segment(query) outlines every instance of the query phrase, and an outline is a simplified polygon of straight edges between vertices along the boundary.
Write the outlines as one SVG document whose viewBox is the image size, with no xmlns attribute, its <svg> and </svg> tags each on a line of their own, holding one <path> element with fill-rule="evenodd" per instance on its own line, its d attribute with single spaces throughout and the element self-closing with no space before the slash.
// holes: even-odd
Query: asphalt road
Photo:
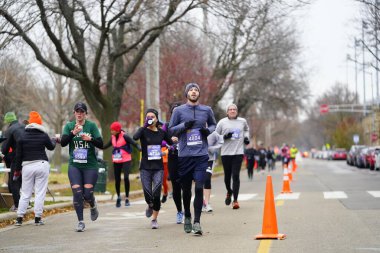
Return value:
<svg viewBox="0 0 380 253">
<path fill-rule="evenodd" d="M 283 175 L 279 165 L 275 171 L 271 173 L 275 200 L 278 231 L 287 235 L 286 240 L 254 240 L 255 235 L 260 234 L 262 229 L 265 189 L 268 172 L 255 174 L 253 182 L 248 180 L 245 169 L 241 172 L 240 209 L 236 210 L 224 204 L 225 191 L 222 176 L 214 178 L 211 202 L 214 209 L 213 213 L 203 213 L 200 221 L 205 235 L 200 237 L 185 233 L 182 225 L 175 224 L 176 209 L 171 198 L 163 205 L 158 220 L 160 228 L 156 230 L 150 229 L 150 219 L 145 217 L 145 204 L 142 199 L 131 203 L 131 207 L 115 208 L 113 202 L 99 205 L 100 217 L 94 222 L 89 221 L 89 210 L 85 210 L 86 231 L 82 233 L 74 232 L 76 221 L 76 213 L 72 212 L 46 217 L 46 225 L 36 227 L 31 222 L 19 227 L 10 226 L 0 230 L 0 252 L 164 252 L 269 252 L 273 253 L 298 252 L 318 253 L 323 252 L 380 252 L 380 172 L 350 167 L 339 161 L 323 161 L 306 159 L 299 162 L 299 168 L 293 176 L 294 180 L 291 184 L 292 194 L 281 195 Z"/>
</svg>

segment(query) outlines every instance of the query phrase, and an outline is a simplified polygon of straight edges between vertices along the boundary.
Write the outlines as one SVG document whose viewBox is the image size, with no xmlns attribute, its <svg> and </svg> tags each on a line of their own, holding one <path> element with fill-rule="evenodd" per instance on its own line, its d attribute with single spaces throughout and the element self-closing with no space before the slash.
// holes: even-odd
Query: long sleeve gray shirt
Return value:
<svg viewBox="0 0 380 253">
<path fill-rule="evenodd" d="M 220 120 L 217 125 L 215 130 L 218 134 L 223 136 L 231 131 L 233 133 L 231 139 L 225 139 L 223 144 L 221 148 L 221 156 L 228 155 L 240 155 L 244 154 L 244 139 L 245 137 L 249 138 L 249 127 L 246 119 L 239 117 L 235 119 L 230 119 L 227 117 Z"/>
<path fill-rule="evenodd" d="M 184 104 L 174 109 L 169 125 L 169 133 L 179 138 L 178 147 L 178 156 L 180 157 L 201 156 L 208 155 L 208 147 L 207 138 L 202 135 L 199 130 L 202 128 L 208 128 L 211 134 L 215 130 L 216 122 L 213 111 L 209 106 L 201 105 L 196 105 Z M 185 122 L 192 120 L 195 120 L 195 122 L 191 129 L 185 129 Z"/>
<path fill-rule="evenodd" d="M 222 136 L 221 136 L 214 131 L 214 132 L 210 134 L 207 138 L 208 143 L 208 147 L 209 161 L 215 161 L 217 152 L 221 147 L 223 143 L 223 139 Z"/>
</svg>

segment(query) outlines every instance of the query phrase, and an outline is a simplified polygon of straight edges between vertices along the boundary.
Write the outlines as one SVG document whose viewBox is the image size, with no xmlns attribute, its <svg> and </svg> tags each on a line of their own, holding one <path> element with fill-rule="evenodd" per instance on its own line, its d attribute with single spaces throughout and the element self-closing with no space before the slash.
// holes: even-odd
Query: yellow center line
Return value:
<svg viewBox="0 0 380 253">
<path fill-rule="evenodd" d="M 278 206 L 283 206 L 284 204 L 284 200 L 279 200 L 277 201 L 276 201 L 275 205 Z"/>
<path fill-rule="evenodd" d="M 258 251 L 257 249 L 257 253 L 268 253 L 270 252 L 270 248 L 272 243 L 272 240 L 261 240 L 259 246 Z M 283 201 L 285 200 L 280 200 L 276 201 L 275 205 L 278 206 L 283 206 L 285 202 Z"/>
<path fill-rule="evenodd" d="M 260 243 L 257 253 L 268 253 L 272 242 L 272 240 L 261 240 Z"/>
</svg>

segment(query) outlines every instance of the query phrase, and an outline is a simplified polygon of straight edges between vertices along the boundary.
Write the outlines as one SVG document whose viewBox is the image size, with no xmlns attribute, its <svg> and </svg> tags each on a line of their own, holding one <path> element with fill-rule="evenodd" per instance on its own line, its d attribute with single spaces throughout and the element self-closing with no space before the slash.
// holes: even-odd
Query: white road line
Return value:
<svg viewBox="0 0 380 253">
<path fill-rule="evenodd" d="M 347 197 L 347 195 L 342 191 L 334 191 L 330 192 L 323 192 L 325 200 L 326 199 L 346 199 Z"/>
<path fill-rule="evenodd" d="M 293 193 L 281 194 L 280 194 L 274 199 L 279 200 L 294 200 L 299 199 L 300 195 L 300 193 L 296 192 Z"/>
<path fill-rule="evenodd" d="M 239 194 L 238 199 L 238 201 L 247 201 L 252 199 L 256 197 L 258 194 Z"/>
<path fill-rule="evenodd" d="M 369 194 L 376 198 L 379 198 L 380 196 L 380 191 L 367 191 Z"/>
</svg>

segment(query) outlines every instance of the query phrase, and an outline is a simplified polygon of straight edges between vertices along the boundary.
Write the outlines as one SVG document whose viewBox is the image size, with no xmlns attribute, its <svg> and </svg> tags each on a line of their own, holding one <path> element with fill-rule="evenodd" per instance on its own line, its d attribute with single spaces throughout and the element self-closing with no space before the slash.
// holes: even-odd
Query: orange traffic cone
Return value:
<svg viewBox="0 0 380 253">
<path fill-rule="evenodd" d="M 292 173 L 292 169 L 287 169 L 288 171 L 289 182 L 292 182 L 293 180 Z"/>
<path fill-rule="evenodd" d="M 272 182 L 272 178 L 269 174 L 267 177 L 266 187 L 266 191 L 264 209 L 263 219 L 262 230 L 262 234 L 256 235 L 255 239 L 285 239 L 287 235 L 283 234 L 279 234 L 278 231 L 276 214 L 274 198 Z"/>
<path fill-rule="evenodd" d="M 292 159 L 292 172 L 294 172 L 295 173 L 297 168 L 296 159 Z"/>
<path fill-rule="evenodd" d="M 285 165 L 284 169 L 283 184 L 283 188 L 281 193 L 292 193 L 291 189 L 290 188 L 290 184 L 289 180 L 288 171 L 287 165 Z"/>
</svg>

